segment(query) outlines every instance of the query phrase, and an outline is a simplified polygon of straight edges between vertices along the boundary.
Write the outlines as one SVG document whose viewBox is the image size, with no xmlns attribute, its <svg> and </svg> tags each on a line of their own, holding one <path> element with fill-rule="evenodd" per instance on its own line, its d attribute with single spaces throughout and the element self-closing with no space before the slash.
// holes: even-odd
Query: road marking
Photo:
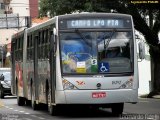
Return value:
<svg viewBox="0 0 160 120">
<path fill-rule="evenodd" d="M 140 101 L 138 102 L 144 103 L 148 103 L 150 101 Z"/>
<path fill-rule="evenodd" d="M 24 113 L 27 114 L 31 114 L 29 113 Z"/>
<path fill-rule="evenodd" d="M 31 120 L 33 119 L 27 118 L 22 118 L 25 120 Z"/>
<path fill-rule="evenodd" d="M 23 112 L 25 111 L 18 111 L 22 113 Z"/>
<path fill-rule="evenodd" d="M 46 118 L 35 116 L 37 115 L 32 115 L 30 116 L 35 117 L 43 120 L 44 119 Z"/>
<path fill-rule="evenodd" d="M 42 119 L 46 119 L 42 117 L 38 117 L 38 118 L 44 120 Z"/>
<path fill-rule="evenodd" d="M 30 115 L 33 117 L 38 117 L 35 115 Z"/>
<path fill-rule="evenodd" d="M 9 107 L 10 106 L 5 106 L 1 100 L 0 103 L 0 107 L 4 107 L 8 109 L 12 110 L 14 109 Z M 23 113 L 27 115 L 31 114 L 29 113 L 24 113 L 26 111 L 23 111 L 15 110 L 13 111 Z M 30 116 L 35 117 L 39 119 L 44 120 L 46 118 L 35 116 L 37 115 L 32 115 Z M 25 120 L 31 120 L 33 119 L 27 118 L 22 118 Z"/>
</svg>

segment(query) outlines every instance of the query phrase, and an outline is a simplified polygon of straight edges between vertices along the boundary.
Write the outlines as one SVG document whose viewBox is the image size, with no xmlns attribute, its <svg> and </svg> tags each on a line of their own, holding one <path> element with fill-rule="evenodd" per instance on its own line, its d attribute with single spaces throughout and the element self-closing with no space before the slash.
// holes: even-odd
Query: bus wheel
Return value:
<svg viewBox="0 0 160 120">
<path fill-rule="evenodd" d="M 50 105 L 49 107 L 48 105 L 48 110 L 51 115 L 56 116 L 57 114 L 56 106 L 52 105 Z"/>
<path fill-rule="evenodd" d="M 122 114 L 123 113 L 124 103 L 114 103 L 116 104 L 112 104 L 112 114 L 116 116 L 118 116 Z"/>
<path fill-rule="evenodd" d="M 18 87 L 17 85 L 17 102 L 18 106 L 24 106 L 25 104 L 25 99 L 24 98 L 19 96 L 19 92 Z"/>
<path fill-rule="evenodd" d="M 26 100 L 26 105 L 29 106 L 31 105 L 31 101 L 30 100 Z"/>
<path fill-rule="evenodd" d="M 38 110 L 38 104 L 36 104 L 35 97 L 33 90 L 35 89 L 33 89 L 33 85 L 32 83 L 31 94 L 31 105 L 33 109 L 34 110 Z"/>
</svg>

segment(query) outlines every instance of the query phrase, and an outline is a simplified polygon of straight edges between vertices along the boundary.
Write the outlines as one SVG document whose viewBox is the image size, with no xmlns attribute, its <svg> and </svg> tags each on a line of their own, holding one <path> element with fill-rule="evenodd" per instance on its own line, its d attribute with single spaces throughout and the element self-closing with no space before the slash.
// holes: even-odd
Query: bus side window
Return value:
<svg viewBox="0 0 160 120">
<path fill-rule="evenodd" d="M 40 38 L 41 32 L 39 32 L 38 35 L 38 58 L 39 60 L 41 55 L 40 52 L 41 54 L 41 49 L 40 44 L 41 46 Z"/>
<path fill-rule="evenodd" d="M 45 48 L 44 55 L 45 53 L 45 58 L 46 58 L 50 57 L 48 55 L 49 49 L 48 36 L 48 29 L 46 29 L 45 32 Z"/>
</svg>

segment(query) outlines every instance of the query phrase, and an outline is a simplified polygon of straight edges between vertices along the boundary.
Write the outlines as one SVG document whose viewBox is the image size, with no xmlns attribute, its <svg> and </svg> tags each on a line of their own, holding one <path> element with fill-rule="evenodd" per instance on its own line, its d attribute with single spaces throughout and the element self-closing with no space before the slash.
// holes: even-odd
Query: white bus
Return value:
<svg viewBox="0 0 160 120">
<path fill-rule="evenodd" d="M 17 101 L 20 106 L 27 104 L 31 101 L 31 104 L 34 110 L 38 109 L 39 104 L 42 103 L 47 104 L 50 114 L 56 115 L 57 111 L 60 106 L 71 105 L 79 105 L 101 107 L 111 107 L 114 114 L 122 114 L 124 105 L 124 103 L 137 103 L 138 99 L 138 77 L 137 54 L 132 16 L 123 14 L 107 13 L 82 13 L 80 14 L 70 14 L 57 16 L 41 24 L 24 30 L 12 36 L 12 93 L 17 95 Z"/>
</svg>

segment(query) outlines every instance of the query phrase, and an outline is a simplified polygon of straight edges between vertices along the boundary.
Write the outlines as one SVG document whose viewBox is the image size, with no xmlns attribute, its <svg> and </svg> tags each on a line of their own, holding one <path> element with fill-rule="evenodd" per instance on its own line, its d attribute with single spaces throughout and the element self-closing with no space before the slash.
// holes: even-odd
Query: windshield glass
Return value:
<svg viewBox="0 0 160 120">
<path fill-rule="evenodd" d="M 132 67 L 131 58 L 131 52 L 132 36 L 131 32 L 117 32 L 113 31 L 109 32 L 84 32 L 77 31 L 70 33 L 68 32 L 60 33 L 60 40 L 62 71 L 64 73 L 73 73 L 77 74 L 92 73 L 114 73 L 131 72 L 132 70 L 131 65 Z"/>
</svg>

